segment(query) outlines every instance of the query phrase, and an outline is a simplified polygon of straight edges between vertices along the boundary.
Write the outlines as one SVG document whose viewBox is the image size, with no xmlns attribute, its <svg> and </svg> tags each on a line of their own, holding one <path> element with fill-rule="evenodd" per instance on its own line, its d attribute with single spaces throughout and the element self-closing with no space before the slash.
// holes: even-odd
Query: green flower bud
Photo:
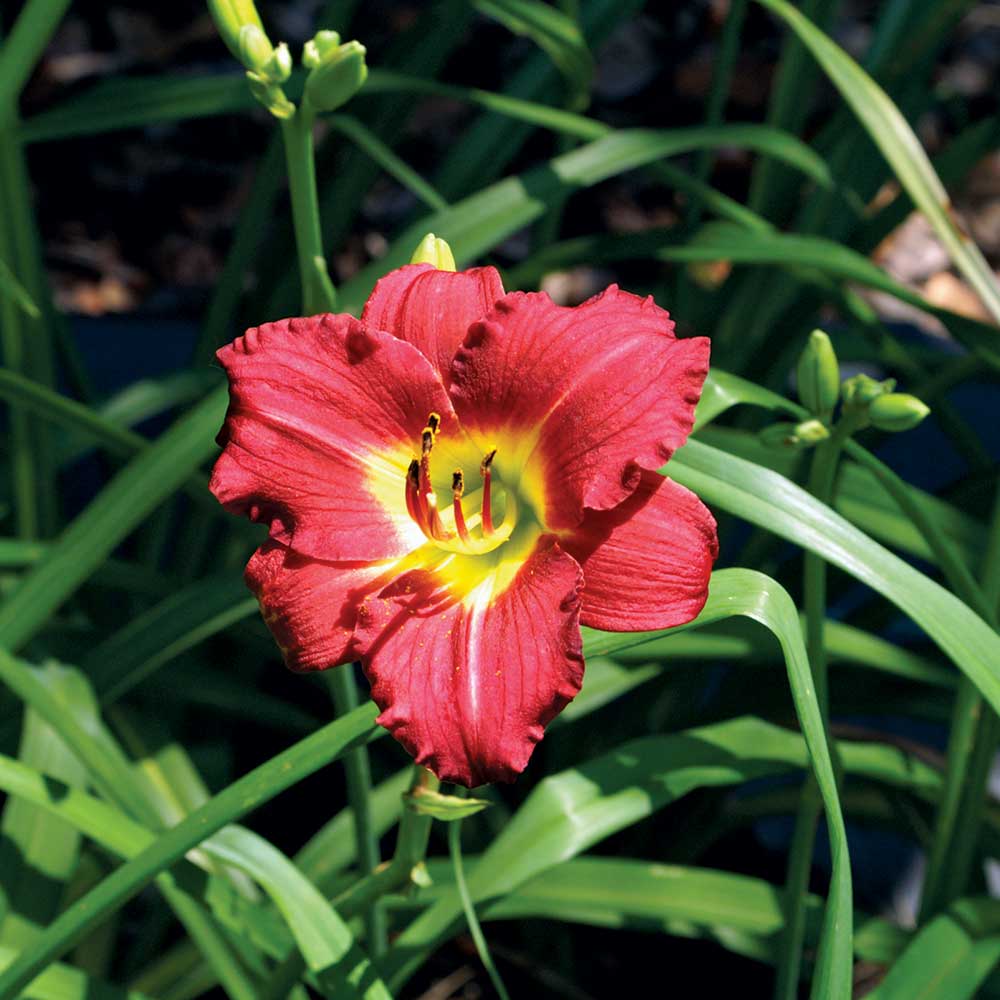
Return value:
<svg viewBox="0 0 1000 1000">
<path fill-rule="evenodd" d="M 422 240 L 414 252 L 410 262 L 412 264 L 428 263 L 441 270 L 450 271 L 456 271 L 457 269 L 454 257 L 449 245 L 444 239 L 436 237 L 433 233 L 428 233 Z"/>
<path fill-rule="evenodd" d="M 309 41 L 304 46 L 302 61 L 303 65 L 310 69 L 314 69 L 335 53 L 340 46 L 340 36 L 336 31 L 324 30 L 319 32 Z"/>
<path fill-rule="evenodd" d="M 366 48 L 357 41 L 350 41 L 340 46 L 310 71 L 305 83 L 305 98 L 317 111 L 332 111 L 346 103 L 363 85 L 367 76 L 367 67 L 365 63 Z"/>
<path fill-rule="evenodd" d="M 887 379 L 881 382 L 862 373 L 845 380 L 842 386 L 842 390 L 845 407 L 856 410 L 865 409 L 873 400 L 882 395 L 892 392 L 896 384 L 895 379 Z"/>
<path fill-rule="evenodd" d="M 264 32 L 262 23 L 252 0 L 208 0 L 209 10 L 222 39 L 234 57 L 249 69 L 257 69 L 260 63 L 245 61 L 241 31 L 248 26 L 257 28 L 268 48 L 264 60 L 270 56 L 270 45 Z"/>
<path fill-rule="evenodd" d="M 819 417 L 829 419 L 840 395 L 840 378 L 838 361 L 832 344 L 827 334 L 818 328 L 812 332 L 798 362 L 797 371 L 797 384 L 799 399 L 808 410 Z"/>
<path fill-rule="evenodd" d="M 287 44 L 282 41 L 274 50 L 272 55 L 263 68 L 263 74 L 271 81 L 275 83 L 283 83 L 290 77 L 292 69 L 292 58 Z"/>
<path fill-rule="evenodd" d="M 819 419 L 812 419 L 800 423 L 795 426 L 794 433 L 796 438 L 806 446 L 814 445 L 829 437 L 829 430 Z"/>
<path fill-rule="evenodd" d="M 761 443 L 770 448 L 794 450 L 801 450 L 805 445 L 796 434 L 797 425 L 790 422 L 778 422 L 763 429 L 759 435 Z"/>
<path fill-rule="evenodd" d="M 878 397 L 871 402 L 868 411 L 868 416 L 872 425 L 881 431 L 896 432 L 907 431 L 917 426 L 930 412 L 929 407 L 916 397 L 908 394 L 890 392 Z"/>
<path fill-rule="evenodd" d="M 764 445 L 771 448 L 800 451 L 813 446 L 829 437 L 829 429 L 819 419 L 811 419 L 795 424 L 788 422 L 778 422 L 760 431 L 759 438 Z"/>
<path fill-rule="evenodd" d="M 419 888 L 429 888 L 434 884 L 426 865 L 422 860 L 410 870 L 410 881 Z"/>
<path fill-rule="evenodd" d="M 275 56 L 275 51 L 264 32 L 255 25 L 246 25 L 239 31 L 239 58 L 242 64 L 250 70 L 264 75 L 264 69 Z"/>
</svg>

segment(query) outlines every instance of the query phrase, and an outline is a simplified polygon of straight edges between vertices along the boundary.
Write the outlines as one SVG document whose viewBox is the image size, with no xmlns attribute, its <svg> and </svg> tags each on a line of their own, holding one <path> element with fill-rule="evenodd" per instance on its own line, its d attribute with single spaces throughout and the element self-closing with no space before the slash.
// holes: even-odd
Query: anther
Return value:
<svg viewBox="0 0 1000 1000">
<path fill-rule="evenodd" d="M 516 505 L 512 493 L 507 496 L 504 522 L 498 531 L 493 525 L 491 486 L 493 461 L 496 455 L 496 448 L 485 454 L 480 465 L 483 487 L 481 506 L 481 523 L 482 537 L 473 538 L 466 522 L 462 502 L 465 490 L 464 474 L 461 469 L 454 469 L 451 486 L 453 503 L 454 530 L 445 526 L 438 508 L 438 499 L 432 483 L 430 466 L 431 456 L 441 425 L 440 414 L 430 412 L 421 435 L 420 455 L 408 464 L 405 482 L 405 496 L 407 512 L 426 537 L 447 551 L 476 555 L 492 551 L 509 539 L 516 519 Z"/>
</svg>

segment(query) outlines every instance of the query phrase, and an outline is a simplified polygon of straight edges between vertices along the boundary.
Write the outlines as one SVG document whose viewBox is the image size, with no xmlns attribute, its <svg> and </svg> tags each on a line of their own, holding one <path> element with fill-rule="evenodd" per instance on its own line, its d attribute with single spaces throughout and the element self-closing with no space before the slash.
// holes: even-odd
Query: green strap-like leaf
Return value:
<svg viewBox="0 0 1000 1000">
<path fill-rule="evenodd" d="M 351 863 L 356 855 L 353 816 L 349 809 L 344 809 L 312 836 L 294 858 L 295 864 L 313 882 L 324 891 L 330 890 L 336 879 Z M 412 778 L 412 768 L 406 767 L 374 787 L 371 794 L 371 809 L 374 829 L 379 836 L 385 834 L 398 820 L 402 806 L 402 796 L 409 786 Z"/>
<path fill-rule="evenodd" d="M 33 667 L 0 650 L 0 681 L 43 718 L 70 748 L 88 770 L 92 782 L 108 800 L 116 803 L 137 819 L 155 828 L 158 822 L 154 808 L 142 789 L 130 762 L 97 716 L 93 695 L 87 690 L 87 699 L 73 705 L 60 700 L 60 674 Z M 77 685 L 85 690 L 88 686 L 84 678 L 74 671 Z"/>
<path fill-rule="evenodd" d="M 761 4 L 782 18 L 810 51 L 856 114 L 919 209 L 924 213 L 949 252 L 956 265 L 980 296 L 996 320 L 1000 323 L 1000 289 L 991 269 L 974 242 L 956 223 L 949 198 L 915 133 L 888 95 L 855 61 L 786 0 L 758 0 Z"/>
<path fill-rule="evenodd" d="M 9 296 L 25 314 L 32 318 L 40 318 L 40 312 L 29 294 L 4 261 L 0 258 L 0 296 Z"/>
<path fill-rule="evenodd" d="M 347 990 L 368 1000 L 389 1000 L 390 995 L 383 982 L 373 972 L 370 961 L 355 943 L 350 930 L 316 888 L 289 859 L 266 840 L 250 831 L 239 827 L 226 827 L 215 834 L 206 849 L 213 857 L 241 869 L 261 885 L 274 901 L 292 932 L 310 970 L 315 974 L 324 993 L 341 996 L 338 990 Z"/>
<path fill-rule="evenodd" d="M 976 995 L 984 980 L 1000 960 L 1000 901 L 989 900 L 962 900 L 952 905 L 948 911 L 937 916 L 918 933 L 876 989 L 866 995 L 871 1000 L 968 1000 Z"/>
<path fill-rule="evenodd" d="M 572 104 L 577 107 L 585 106 L 594 68 L 593 58 L 578 25 L 567 15 L 538 0 L 474 0 L 476 9 L 502 24 L 514 33 L 530 37 L 551 59 L 565 77 L 569 86 Z"/>
<path fill-rule="evenodd" d="M 62 534 L 44 556 L 0 606 L 0 646 L 14 650 L 27 641 L 48 618 L 149 512 L 181 486 L 195 468 L 218 451 L 213 439 L 223 421 L 227 393 L 221 386 L 176 422 L 167 432 L 123 469 Z"/>
<path fill-rule="evenodd" d="M 758 878 L 715 870 L 625 858 L 583 856 L 557 865 L 483 907 L 483 916 L 490 920 L 522 920 L 536 918 L 573 922 L 610 929 L 628 929 L 687 937 L 708 937 L 726 949 L 751 958 L 774 963 L 778 937 L 785 923 L 780 888 Z M 855 936 L 856 956 L 881 964 L 893 961 L 909 940 L 907 932 L 883 919 L 868 918 L 860 922 Z M 431 860 L 427 865 L 433 884 L 413 897 L 391 897 L 387 902 L 396 910 L 420 910 L 452 890 L 450 866 L 442 860 Z M 806 901 L 808 941 L 818 937 L 822 913 L 822 901 L 811 894 Z"/>
<path fill-rule="evenodd" d="M 921 627 L 973 682 L 995 709 L 1000 710 L 1000 636 L 953 594 L 890 552 L 789 480 L 769 470 L 696 441 L 690 441 L 668 465 L 669 476 L 694 490 L 704 501 L 815 552 L 888 598 Z"/>
<path fill-rule="evenodd" d="M 919 294 L 892 278 L 867 258 L 846 246 L 818 236 L 764 232 L 726 222 L 715 222 L 706 226 L 686 245 L 666 246 L 654 253 L 658 259 L 689 262 L 722 260 L 757 265 L 775 264 L 799 272 L 808 268 L 841 279 L 856 282 L 889 293 L 898 299 L 942 320 L 964 345 L 978 352 L 995 367 L 1000 367 L 1000 347 L 994 326 L 972 320 L 930 303 Z"/>
<path fill-rule="evenodd" d="M 583 851 L 614 832 L 632 824 L 696 786 L 737 782 L 773 767 L 769 755 L 785 739 L 761 722 L 742 720 L 755 731 L 752 736 L 709 727 L 680 737 L 653 737 L 637 741 L 591 763 L 543 780 L 485 853 L 468 881 L 477 904 L 511 891 L 532 876 Z M 782 648 L 796 707 L 827 814 L 834 868 L 814 986 L 814 996 L 844 1000 L 851 995 L 851 889 L 846 840 L 833 769 L 806 659 L 796 608 L 782 587 L 766 576 L 749 570 L 724 570 L 713 574 L 706 608 L 688 629 L 736 615 L 754 618 L 774 633 Z M 458 926 L 462 905 L 452 894 L 421 915 L 398 938 L 386 962 L 391 985 L 397 987 L 418 966 L 427 950 Z M 612 651 L 619 636 L 587 632 L 588 650 L 599 654 Z M 677 740 L 666 749 L 662 741 Z"/>
<path fill-rule="evenodd" d="M 161 834 L 154 843 L 106 878 L 85 896 L 59 915 L 0 977 L 0 1000 L 12 997 L 42 969 L 62 954 L 108 914 L 123 905 L 154 877 L 214 833 L 342 755 L 347 749 L 383 735 L 374 722 L 377 711 L 373 705 L 366 705 L 328 725 L 261 765 L 214 797 L 176 826 Z"/>
<path fill-rule="evenodd" d="M 133 990 L 127 990 L 106 982 L 95 980 L 79 969 L 59 963 L 51 963 L 20 995 L 28 1000 L 149 1000 L 143 993 Z M 0 970 L 8 965 L 16 958 L 17 950 L 4 946 L 0 946 Z"/>
<path fill-rule="evenodd" d="M 443 211 L 448 207 L 446 201 L 422 175 L 411 167 L 372 131 L 356 118 L 348 115 L 340 114 L 328 116 L 327 120 L 332 127 L 358 146 L 363 151 L 379 166 L 417 197 L 432 211 Z"/>
<path fill-rule="evenodd" d="M 509 177 L 452 205 L 448 210 L 427 216 L 414 223 L 395 239 L 387 254 L 357 274 L 340 288 L 342 306 L 350 312 L 358 311 L 378 278 L 388 271 L 407 263 L 414 248 L 429 230 L 448 240 L 459 264 L 474 260 L 517 230 L 542 215 L 550 202 L 578 188 L 586 188 L 617 174 L 650 164 L 663 158 L 698 149 L 736 145 L 783 157 L 794 166 L 828 180 L 828 169 L 807 146 L 766 126 L 729 125 L 670 130 L 619 130 L 554 159 L 519 176 Z"/>
<path fill-rule="evenodd" d="M 240 576 L 220 576 L 200 580 L 180 589 L 132 620 L 119 631 L 92 647 L 81 661 L 81 668 L 90 676 L 103 704 L 112 703 L 172 659 L 221 630 L 258 612 L 257 600 L 249 595 Z"/>
<path fill-rule="evenodd" d="M 0 883 L 9 905 L 8 913 L 0 921 L 0 943 L 16 947 L 25 945 L 56 915 L 65 892 L 65 884 L 75 870 L 79 854 L 79 834 L 71 824 L 55 819 L 35 805 L 18 798 L 11 798 L 5 803 L 0 829 Z M 18 759 L 23 763 L 76 787 L 85 786 L 87 771 L 77 756 L 34 708 L 26 705 Z M 93 694 L 77 673 L 51 663 L 42 668 L 46 678 L 46 687 L 55 701 L 64 703 L 74 701 L 93 702 Z"/>
</svg>

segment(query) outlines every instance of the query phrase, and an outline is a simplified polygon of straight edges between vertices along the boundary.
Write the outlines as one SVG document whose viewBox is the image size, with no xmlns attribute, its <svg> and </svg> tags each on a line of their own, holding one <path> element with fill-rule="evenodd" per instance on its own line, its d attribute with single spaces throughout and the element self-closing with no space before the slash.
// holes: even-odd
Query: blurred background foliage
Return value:
<svg viewBox="0 0 1000 1000">
<path fill-rule="evenodd" d="M 951 197 L 940 222 L 918 211 L 921 177 L 890 117 L 872 126 L 849 105 L 879 106 L 863 82 L 832 80 L 767 5 L 737 0 L 564 0 L 560 3 L 291 1 L 258 5 L 271 37 L 298 50 L 322 26 L 365 43 L 371 78 L 357 97 L 316 129 L 322 238 L 342 308 L 357 311 L 378 274 L 405 261 L 425 230 L 448 237 L 461 264 L 495 263 L 509 288 L 539 288 L 572 305 L 614 281 L 669 308 L 681 333 L 711 335 L 714 366 L 794 399 L 794 363 L 815 326 L 830 332 L 843 373 L 895 379 L 934 411 L 917 430 L 895 436 L 866 429 L 842 470 L 830 505 L 995 626 L 1000 594 L 998 343 L 992 272 L 1000 260 L 1000 3 L 965 0 L 805 0 L 796 6 L 882 85 L 915 131 Z M 245 327 L 300 312 L 294 237 L 276 123 L 251 98 L 204 5 L 73 1 L 5 101 L 0 124 L 0 396 L 7 401 L 0 562 L 0 644 L 44 669 L 1 669 L 0 772 L 8 798 L 0 825 L 0 966 L 39 940 L 39 931 L 165 828 L 335 717 L 328 677 L 287 674 L 240 576 L 260 533 L 217 510 L 203 483 L 221 413 L 202 402 L 223 381 L 211 354 Z M 486 938 L 512 996 L 603 997 L 648 990 L 686 995 L 772 996 L 776 964 L 792 977 L 779 995 L 796 996 L 798 948 L 787 936 L 786 868 L 807 755 L 776 642 L 743 619 L 590 658 L 587 698 L 563 713 L 517 785 L 485 791 L 493 805 L 462 823 L 466 852 L 483 852 L 529 795 L 561 816 L 543 779 L 594 759 L 622 762 L 623 744 L 644 736 L 645 780 L 610 771 L 590 836 L 486 912 Z M 902 597 L 914 581 L 881 549 L 858 549 L 827 581 L 831 732 L 838 742 L 855 889 L 854 993 L 887 997 L 1000 995 L 1000 917 L 991 900 L 1000 811 L 982 794 L 998 739 L 992 711 L 927 636 L 941 637 Z M 293 943 L 314 973 L 309 989 L 334 995 L 293 925 L 249 886 L 244 868 L 302 891 L 295 904 L 340 942 L 330 917 L 270 852 L 291 856 L 324 896 L 342 901 L 359 877 L 343 767 L 327 765 L 253 811 L 251 827 L 195 865 L 180 861 L 80 938 L 29 996 L 121 996 L 124 988 L 163 999 L 302 996 Z M 697 439 L 804 485 L 810 453 L 766 447 L 757 433 L 788 405 L 719 378 Z M 802 605 L 801 546 L 774 494 L 758 518 L 706 494 L 722 523 L 722 566 L 747 566 L 777 578 Z M 494 995 L 465 929 L 445 923 L 421 942 L 429 956 L 396 995 L 426 999 Z M 443 823 L 430 829 L 430 889 L 389 895 L 378 917 L 349 924 L 366 946 L 388 926 L 391 939 L 453 879 Z M 392 740 L 370 746 L 372 827 L 389 859 L 408 760 Z M 89 799 L 83 837 L 29 795 L 14 758 L 116 807 L 109 818 Z M 808 986 L 831 864 L 823 833 L 805 870 L 803 996 Z M 868 451 L 893 468 L 945 547 L 900 502 Z M 957 254 L 946 232 L 967 233 L 986 259 Z M 6 38 L 23 8 L 5 2 L 0 27 Z M 548 835 L 572 846 L 573 824 L 564 816 Z M 911 590 L 929 617 L 937 591 Z M 3 51 L 0 84 L 11 84 L 10 50 Z M 928 851 L 933 879 L 920 892 Z"/>
</svg>

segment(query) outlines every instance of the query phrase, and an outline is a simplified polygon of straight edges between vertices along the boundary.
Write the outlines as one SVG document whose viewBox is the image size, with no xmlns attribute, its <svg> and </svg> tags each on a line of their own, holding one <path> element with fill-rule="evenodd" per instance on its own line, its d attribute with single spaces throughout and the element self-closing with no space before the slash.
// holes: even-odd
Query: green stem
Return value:
<svg viewBox="0 0 1000 1000">
<path fill-rule="evenodd" d="M 371 806 L 371 771 L 368 750 L 364 747 L 359 747 L 346 754 L 344 759 L 348 798 L 353 817 L 358 864 L 363 877 L 376 872 L 381 860 L 377 836 L 374 828 Z M 329 671 L 326 675 L 338 715 L 343 716 L 359 706 L 359 698 L 351 667 L 344 665 Z M 387 916 L 375 902 L 365 913 L 367 944 L 372 958 L 379 958 L 388 948 Z"/>
<path fill-rule="evenodd" d="M 981 574 L 983 595 L 986 608 L 994 621 L 1000 621 L 1000 485 L 998 485 L 992 513 L 986 551 Z"/>
<path fill-rule="evenodd" d="M 804 603 L 807 620 L 806 643 L 818 701 L 824 720 L 828 720 L 829 707 L 826 651 L 823 632 L 826 613 L 826 564 L 823 558 L 811 552 L 806 552 L 804 558 Z M 842 417 L 829 438 L 818 445 L 815 450 L 807 488 L 814 497 L 824 504 L 831 503 L 841 453 L 849 437 L 859 426 L 849 415 Z"/>
<path fill-rule="evenodd" d="M 1000 740 L 1000 720 L 970 682 L 963 678 L 955 702 L 947 752 L 947 768 L 929 856 L 920 909 L 921 922 L 925 921 L 962 894 L 968 884 L 976 857 L 986 800 L 986 783 Z M 955 573 L 954 583 L 947 567 L 942 566 L 954 590 L 982 617 L 996 628 L 1000 619 L 997 606 L 1000 593 L 1000 490 L 998 486 L 981 576 L 982 586 L 976 585 L 962 563 L 963 573 Z"/>
<path fill-rule="evenodd" d="M 502 979 L 493 961 L 475 911 L 475 904 L 471 897 L 465 877 L 461 848 L 461 836 L 462 820 L 455 820 L 449 824 L 448 835 L 448 843 L 457 887 L 469 930 L 475 944 L 478 954 L 500 1000 L 510 1000 Z M 465 793 L 463 788 L 459 794 Z"/>
<path fill-rule="evenodd" d="M 797 997 L 805 932 L 806 911 L 805 906 L 817 827 L 821 808 L 821 799 L 814 779 L 810 777 L 804 783 L 797 813 L 787 867 L 784 894 L 785 921 L 776 973 L 774 1000 L 793 1000 Z M 829 721 L 828 667 L 824 637 L 826 613 L 826 564 L 823 558 L 811 552 L 805 552 L 803 568 L 803 583 L 807 652 L 818 704 L 826 727 Z M 840 420 L 829 438 L 815 448 L 807 487 L 812 495 L 825 504 L 831 503 L 837 470 L 844 445 L 858 425 L 849 414 Z"/>
<path fill-rule="evenodd" d="M 1000 740 L 1000 724 L 971 683 L 961 679 L 952 713 L 946 769 L 929 855 L 921 905 L 921 920 L 926 920 L 953 899 L 963 894 L 975 857 L 986 799 L 985 788 L 989 767 Z M 1000 596 L 1000 490 L 994 510 L 980 585 L 955 549 L 926 514 L 915 495 L 898 476 L 865 449 L 850 441 L 845 448 L 854 460 L 874 473 L 902 510 L 922 532 L 951 590 L 984 620 L 997 627 Z"/>
<path fill-rule="evenodd" d="M 410 884 L 414 868 L 423 862 L 426 853 L 432 818 L 405 806 L 400 821 L 395 853 L 392 860 L 356 882 L 349 888 L 334 898 L 331 905 L 342 918 L 346 920 L 364 911 L 386 894 Z M 305 971 L 304 958 L 296 948 L 277 967 L 261 990 L 259 1000 L 283 1000 Z M 441 783 L 432 773 L 415 764 L 407 800 L 420 788 L 436 790 Z"/>
<path fill-rule="evenodd" d="M 359 912 L 383 895 L 410 883 L 413 871 L 425 858 L 432 821 L 431 817 L 417 812 L 407 804 L 401 816 L 396 847 L 392 861 L 356 883 L 333 900 L 333 906 L 346 918 Z M 407 803 L 418 789 L 438 790 L 440 783 L 433 773 L 415 764 L 413 780 L 406 798 Z"/>
<path fill-rule="evenodd" d="M 201 328 L 193 359 L 194 366 L 203 366 L 211 363 L 214 352 L 234 334 L 239 304 L 242 297 L 244 275 L 261 246 L 261 237 L 272 215 L 282 175 L 282 141 L 274 136 L 257 167 L 252 189 L 240 213 L 222 274 L 216 285 Z"/>
<path fill-rule="evenodd" d="M 41 263 L 41 252 L 35 227 L 32 192 L 19 131 L 17 100 L 22 80 L 15 69 L 25 54 L 13 47 L 23 44 L 30 49 L 29 71 L 63 12 L 37 3 L 27 5 L 0 55 L 0 220 L 0 258 L 46 316 L 27 317 L 7 295 L 0 298 L 0 334 L 5 365 L 50 386 L 55 382 L 48 318 L 52 315 L 45 298 L 47 294 Z M 23 539 L 53 534 L 56 527 L 55 489 L 51 437 L 47 429 L 18 407 L 11 407 L 11 474 L 17 532 Z M 39 30 L 38 37 L 23 38 L 22 29 L 26 21 Z"/>
<path fill-rule="evenodd" d="M 785 914 L 785 924 L 782 930 L 774 993 L 776 1000 L 795 1000 L 799 995 L 799 982 L 806 924 L 806 900 L 814 850 L 814 842 L 820 814 L 821 803 L 817 787 L 812 777 L 807 777 L 802 787 L 787 864 L 783 903 Z"/>
<path fill-rule="evenodd" d="M 281 126 L 284 143 L 302 293 L 303 310 L 308 315 L 333 311 L 336 304 L 336 293 L 329 276 L 323 250 L 320 218 L 317 192 L 312 128 L 315 116 L 305 100 L 291 117 L 283 120 Z"/>
<path fill-rule="evenodd" d="M 328 275 L 323 249 L 316 181 L 313 136 L 312 132 L 315 114 L 304 97 L 292 117 L 282 121 L 282 126 L 302 293 L 303 310 L 308 316 L 335 309 L 336 294 Z M 365 879 L 375 877 L 380 861 L 377 836 L 374 831 L 370 806 L 371 774 L 367 750 L 361 745 L 344 757 L 349 801 L 353 813 L 359 866 Z M 351 671 L 342 666 L 328 675 L 331 691 L 339 715 L 344 716 L 358 706 L 358 697 Z M 373 957 L 383 954 L 388 946 L 386 922 L 375 897 L 363 908 L 365 912 L 369 948 Z M 288 974 L 283 965 L 277 972 Z"/>
<path fill-rule="evenodd" d="M 734 65 L 739 52 L 739 42 L 747 10 L 747 0 L 733 0 L 724 24 L 719 53 L 706 108 L 705 125 L 709 126 L 721 124 L 726 104 L 730 91 Z M 694 175 L 699 182 L 707 182 L 716 151 L 705 149 L 700 152 L 696 161 Z M 690 223 L 692 230 L 699 224 L 704 206 L 699 200 L 692 204 Z"/>
<path fill-rule="evenodd" d="M 32 444 L 32 424 L 28 413 L 20 406 L 14 405 L 10 407 L 9 422 L 10 477 L 13 496 L 16 533 L 19 538 L 29 540 L 39 537 L 38 510 L 35 500 L 38 490 L 38 481 Z M 12 297 L 0 296 L 0 343 L 4 365 L 14 374 L 20 374 L 25 369 L 24 342 L 20 313 Z M 0 259 L 9 259 L 9 246 L 0 229 Z"/>
<path fill-rule="evenodd" d="M 11 366 L 49 386 L 56 384 L 51 336 L 54 315 L 47 288 L 35 218 L 31 185 L 19 128 L 18 103 L 21 89 L 65 12 L 69 0 L 27 0 L 0 52 L 0 218 L 4 232 L 0 242 L 0 255 L 43 313 L 30 319 L 4 306 L 0 316 L 3 329 L 3 357 L 16 359 Z M 17 531 L 24 538 L 53 535 L 57 527 L 57 497 L 52 439 L 48 428 L 27 413 L 11 411 L 11 457 Z"/>
<path fill-rule="evenodd" d="M 817 68 L 804 45 L 794 36 L 785 41 L 772 92 L 767 117 L 767 123 L 798 135 L 808 113 L 818 74 Z M 787 176 L 787 169 L 765 156 L 756 163 L 752 176 L 748 202 L 750 209 L 771 218 L 776 196 L 781 190 L 782 175 Z M 801 13 L 818 27 L 825 30 L 836 0 L 802 0 Z"/>
</svg>

